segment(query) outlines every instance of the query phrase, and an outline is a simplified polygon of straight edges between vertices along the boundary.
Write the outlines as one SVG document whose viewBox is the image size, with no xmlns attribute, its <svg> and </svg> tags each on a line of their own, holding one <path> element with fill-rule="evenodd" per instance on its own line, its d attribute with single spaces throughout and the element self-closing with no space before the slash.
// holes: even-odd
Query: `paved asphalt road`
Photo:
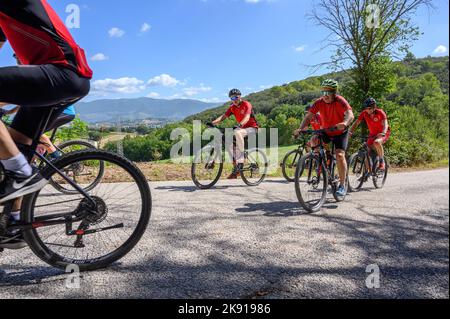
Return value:
<svg viewBox="0 0 450 319">
<path fill-rule="evenodd" d="M 153 183 L 154 209 L 150 227 L 138 247 L 119 263 L 106 270 L 82 275 L 80 289 L 67 289 L 65 275 L 41 262 L 28 250 L 0 253 L 0 298 L 256 298 L 449 298 L 449 169 L 432 171 L 396 174 L 391 176 L 384 190 L 375 191 L 370 184 L 360 193 L 349 196 L 348 201 L 337 206 L 331 199 L 322 212 L 310 215 L 300 210 L 292 185 L 279 180 L 271 180 L 256 188 L 243 187 L 242 182 L 221 182 L 215 190 L 197 191 L 189 182 Z M 366 268 L 370 265 L 377 265 L 381 272 L 379 289 L 368 289 L 366 285 Z"/>
</svg>

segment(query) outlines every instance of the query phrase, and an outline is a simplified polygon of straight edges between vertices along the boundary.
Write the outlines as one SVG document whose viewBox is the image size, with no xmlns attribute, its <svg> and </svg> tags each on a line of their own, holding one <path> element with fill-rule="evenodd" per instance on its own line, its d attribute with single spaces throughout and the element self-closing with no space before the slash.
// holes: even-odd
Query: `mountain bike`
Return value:
<svg viewBox="0 0 450 319">
<path fill-rule="evenodd" d="M 362 188 L 363 184 L 368 182 L 371 178 L 375 188 L 379 189 L 383 188 L 387 180 L 389 169 L 389 162 L 387 158 L 385 158 L 385 162 L 386 166 L 384 171 L 379 169 L 379 160 L 378 156 L 374 150 L 370 149 L 366 141 L 367 141 L 368 137 L 360 137 L 362 143 L 359 151 L 351 156 L 349 162 L 349 190 L 352 192 L 357 192 Z"/>
<path fill-rule="evenodd" d="M 213 143 L 203 147 L 199 153 L 194 157 L 194 161 L 191 170 L 191 176 L 193 181 L 197 188 L 204 190 L 209 189 L 216 185 L 220 178 L 224 169 L 225 155 L 224 149 L 225 141 L 225 129 L 219 128 L 209 123 L 206 125 L 211 129 L 216 129 L 220 132 L 222 139 L 220 142 L 213 141 Z M 235 166 L 245 184 L 249 186 L 258 186 L 265 180 L 268 169 L 268 161 L 265 153 L 257 148 L 245 151 L 244 155 L 245 161 L 242 168 Z M 233 141 L 233 149 L 235 150 L 237 146 L 234 138 Z M 233 163 L 236 163 L 235 154 L 233 151 Z"/>
<path fill-rule="evenodd" d="M 31 251 L 49 265 L 63 269 L 70 265 L 77 265 L 82 272 L 104 268 L 122 258 L 134 248 L 144 234 L 150 219 L 152 204 L 151 192 L 146 179 L 140 170 L 131 162 L 125 158 L 116 154 L 96 149 L 87 149 L 68 153 L 53 162 L 37 152 L 37 146 L 54 109 L 51 109 L 47 118 L 39 124 L 39 133 L 33 139 L 33 145 L 26 147 L 20 146 L 30 160 L 34 153 L 45 164 L 40 173 L 48 180 L 55 178 L 64 184 L 64 188 L 72 190 L 71 194 L 55 193 L 47 186 L 40 191 L 22 198 L 21 221 L 17 223 L 10 223 L 10 216 L 14 201 L 6 202 L 0 215 L 0 246 L 8 244 L 12 236 L 18 237 L 22 234 Z M 77 164 L 81 164 L 89 169 L 90 174 L 84 176 L 76 182 L 65 173 L 66 169 Z M 87 191 L 84 186 L 91 184 L 91 180 L 97 178 L 102 162 L 104 166 L 104 177 L 94 188 Z"/>
<path fill-rule="evenodd" d="M 305 155 L 306 153 L 306 145 L 308 141 L 307 139 L 301 139 L 300 143 L 297 149 L 291 151 L 286 154 L 281 165 L 282 171 L 282 173 L 284 177 L 287 181 L 292 183 L 295 182 L 295 174 L 297 166 L 299 162 L 299 159 Z"/>
<path fill-rule="evenodd" d="M 321 210 L 326 201 L 327 197 L 328 187 L 331 186 L 331 191 L 336 201 L 340 202 L 344 201 L 346 196 L 341 197 L 336 194 L 340 183 L 339 175 L 337 172 L 337 162 L 335 152 L 336 150 L 333 142 L 331 152 L 327 152 L 323 139 L 323 134 L 330 132 L 336 131 L 336 129 L 327 129 L 325 130 L 312 130 L 301 132 L 305 135 L 318 135 L 318 145 L 307 154 L 300 159 L 296 169 L 295 182 L 296 195 L 302 207 L 308 212 L 313 213 Z"/>
<path fill-rule="evenodd" d="M 63 155 L 74 151 L 78 151 L 88 149 L 96 149 L 96 146 L 87 141 L 81 140 L 69 140 L 71 141 L 66 141 L 58 145 L 54 145 L 57 150 Z M 70 177 L 75 182 L 77 182 L 77 179 L 81 179 L 86 172 L 86 167 L 80 163 L 76 163 L 69 167 L 65 168 L 65 174 Z M 83 186 L 85 190 L 88 191 L 94 188 L 100 182 L 103 177 L 104 171 L 104 163 L 99 163 L 99 169 L 97 178 L 93 179 L 91 184 Z M 63 184 L 60 183 L 52 178 L 49 182 L 56 190 L 63 193 L 68 194 L 76 193 L 76 191 L 64 188 Z M 50 141 L 54 144 L 56 137 L 57 132 L 59 128 L 55 128 L 51 134 Z M 0 182 L 3 178 L 3 168 L 0 163 Z M 43 169 L 45 162 L 40 161 L 40 163 L 37 163 L 39 169 Z M 0 118 L 2 121 L 5 113 L 0 111 Z M 48 157 L 48 153 L 42 153 L 43 157 Z M 39 142 L 39 145 L 46 146 L 45 143 Z"/>
</svg>

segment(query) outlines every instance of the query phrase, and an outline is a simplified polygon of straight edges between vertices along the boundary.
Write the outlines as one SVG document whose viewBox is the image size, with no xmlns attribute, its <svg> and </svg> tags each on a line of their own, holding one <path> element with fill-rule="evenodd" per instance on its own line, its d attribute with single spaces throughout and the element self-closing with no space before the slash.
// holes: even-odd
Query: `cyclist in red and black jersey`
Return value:
<svg viewBox="0 0 450 319">
<path fill-rule="evenodd" d="M 20 105 L 21 107 L 9 130 L 0 122 L 0 160 L 5 172 L 6 177 L 0 185 L 0 204 L 34 192 L 45 186 L 47 182 L 28 162 L 32 157 L 34 150 L 30 150 L 25 154 L 20 153 L 16 144 L 31 145 L 33 140 L 38 139 L 38 130 L 43 120 L 47 118 L 53 108 L 57 107 L 56 111 L 52 113 L 50 123 L 62 113 L 67 106 L 89 94 L 92 72 L 88 65 L 84 52 L 76 43 L 60 18 L 45 0 L 0 0 L 0 49 L 7 40 L 23 65 L 0 68 L 0 105 L 5 104 Z"/>
<path fill-rule="evenodd" d="M 371 149 L 375 150 L 379 158 L 379 170 L 386 170 L 384 144 L 386 144 L 389 139 L 391 134 L 391 130 L 389 124 L 388 118 L 386 114 L 382 109 L 378 107 L 376 100 L 373 98 L 368 98 L 364 103 L 364 110 L 359 117 L 350 130 L 350 135 L 353 135 L 354 132 L 363 121 L 366 122 L 369 129 L 370 135 L 368 139 L 367 144 Z"/>
</svg>

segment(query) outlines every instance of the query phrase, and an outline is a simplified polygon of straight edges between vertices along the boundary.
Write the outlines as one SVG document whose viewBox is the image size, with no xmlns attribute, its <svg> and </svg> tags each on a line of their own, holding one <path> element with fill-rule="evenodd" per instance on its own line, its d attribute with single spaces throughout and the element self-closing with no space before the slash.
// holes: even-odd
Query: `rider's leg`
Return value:
<svg viewBox="0 0 450 319">
<path fill-rule="evenodd" d="M 346 182 L 347 172 L 348 167 L 346 157 L 346 151 L 339 149 L 337 150 L 336 151 L 336 157 L 338 170 L 339 174 L 340 184 L 341 186 L 345 186 Z"/>
<path fill-rule="evenodd" d="M 244 164 L 245 158 L 244 159 L 245 147 L 245 139 L 248 135 L 248 131 L 245 129 L 236 129 L 235 131 L 236 145 L 236 160 L 237 164 Z"/>
<path fill-rule="evenodd" d="M 29 176 L 31 175 L 32 170 L 25 156 L 19 151 L 17 147 L 4 124 L 0 120 L 0 159 L 5 170 Z"/>
</svg>

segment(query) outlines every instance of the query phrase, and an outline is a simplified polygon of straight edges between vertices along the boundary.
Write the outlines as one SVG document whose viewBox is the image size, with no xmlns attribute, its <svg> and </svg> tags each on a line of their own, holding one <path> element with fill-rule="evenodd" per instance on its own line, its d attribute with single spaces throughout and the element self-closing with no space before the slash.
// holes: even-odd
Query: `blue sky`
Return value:
<svg viewBox="0 0 450 319">
<path fill-rule="evenodd" d="M 71 30 L 75 38 L 86 51 L 95 74 L 92 91 L 88 99 L 150 96 L 161 98 L 191 98 L 217 102 L 226 101 L 229 88 L 238 86 L 245 93 L 259 91 L 267 87 L 305 78 L 312 72 L 304 66 L 327 61 L 331 53 L 325 50 L 319 51 L 326 33 L 305 17 L 311 10 L 313 0 L 131 0 L 127 1 L 95 0 L 47 0 L 65 20 L 68 14 L 64 11 L 69 3 L 77 4 L 81 9 L 81 28 Z M 425 35 L 413 46 L 413 53 L 419 57 L 430 55 L 448 55 L 449 33 L 448 0 L 435 0 L 436 11 L 429 13 L 423 10 L 417 14 L 417 23 Z M 0 53 L 0 66 L 13 64 L 9 48 Z"/>
</svg>

